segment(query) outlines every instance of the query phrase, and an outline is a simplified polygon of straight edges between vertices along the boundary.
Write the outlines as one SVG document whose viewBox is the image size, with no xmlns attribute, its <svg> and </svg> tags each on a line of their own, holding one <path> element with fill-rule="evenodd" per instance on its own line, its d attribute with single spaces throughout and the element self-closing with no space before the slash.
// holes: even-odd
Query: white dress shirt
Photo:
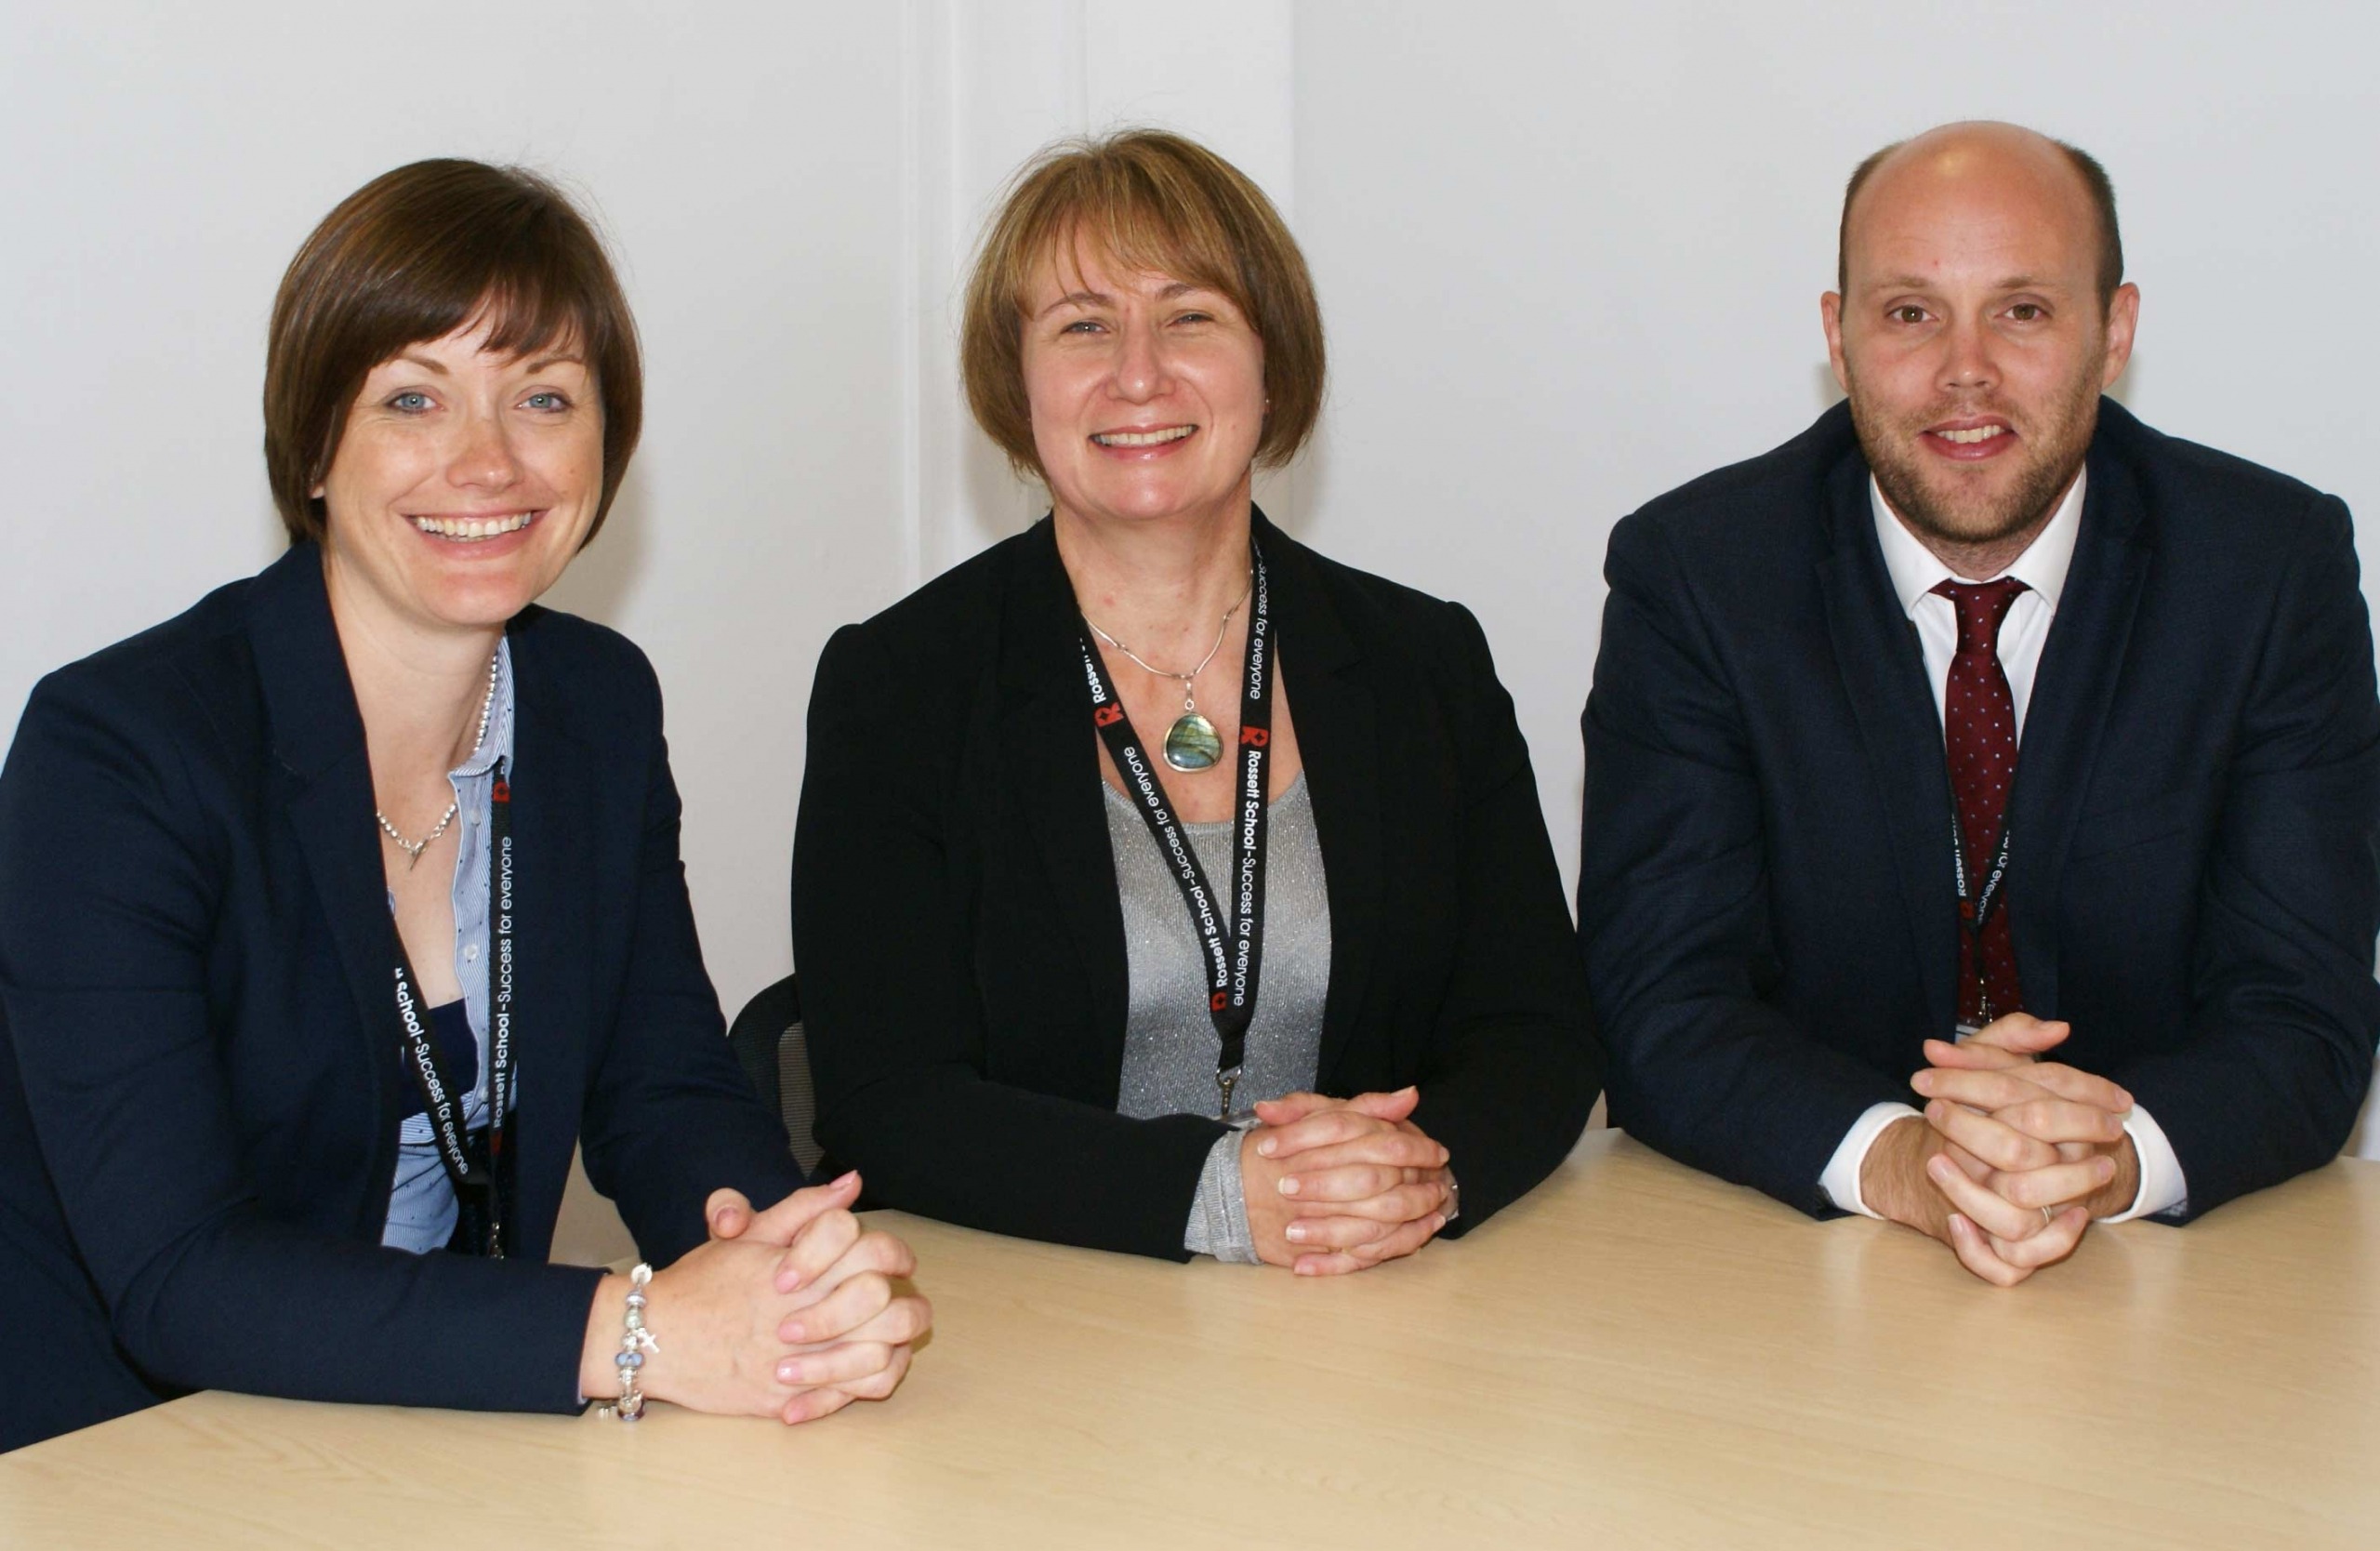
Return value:
<svg viewBox="0 0 2380 1551">
<path fill-rule="evenodd" d="M 2002 574 L 2025 583 L 2003 620 L 1997 650 L 2011 694 L 2020 751 L 2024 722 L 2042 654 L 2074 553 L 2087 476 L 2080 473 L 2043 531 Z M 1939 718 L 1943 713 L 1948 674 L 1957 643 L 1956 610 L 1951 601 L 1932 591 L 1943 580 L 1983 581 L 1997 579 L 1959 577 L 1900 523 L 1871 476 L 1871 511 L 1882 550 L 1899 603 L 1915 628 Z M 2115 1222 L 2171 1211 L 2187 1201 L 2186 1181 L 2170 1142 L 2147 1110 L 2135 1107 L 2122 1120 L 2139 1159 L 2139 1191 L 2129 1210 L 2103 1221 Z M 1854 1122 L 1821 1174 L 1820 1186 L 1836 1206 L 1874 1217 L 1859 1190 L 1862 1165 L 1876 1138 L 1896 1120 L 1921 1114 L 1907 1103 L 1874 1104 Z"/>
</svg>

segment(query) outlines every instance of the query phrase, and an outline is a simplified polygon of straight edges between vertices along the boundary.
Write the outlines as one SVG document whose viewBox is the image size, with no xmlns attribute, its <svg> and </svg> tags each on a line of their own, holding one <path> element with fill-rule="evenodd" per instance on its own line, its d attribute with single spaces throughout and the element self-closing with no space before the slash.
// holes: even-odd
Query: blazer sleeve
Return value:
<svg viewBox="0 0 2380 1551">
<path fill-rule="evenodd" d="M 2228 775 L 2221 814 L 2202 884 L 2188 1040 L 2173 1051 L 2132 1062 L 2110 1073 L 2162 1127 L 2185 1174 L 2187 1218 L 2329 1161 L 2343 1147 L 2371 1081 L 2380 1000 L 2373 971 L 2380 907 L 2380 700 L 2375 700 L 2373 646 L 2347 508 L 2335 497 L 2320 497 L 2280 592 Z"/>
<path fill-rule="evenodd" d="M 223 838 L 196 799 L 180 742 L 199 730 L 165 727 L 87 678 L 51 677 L 27 705 L 0 789 L 0 987 L 36 1139 L 79 1253 L 124 1353 L 154 1383 L 316 1399 L 547 1412 L 574 1411 L 586 1319 L 601 1272 L 582 1268 L 403 1252 L 301 1230 L 263 1213 L 245 1178 L 235 1101 L 215 1052 L 218 1026 L 205 962 L 224 875 Z"/>
<path fill-rule="evenodd" d="M 733 1187 L 764 1209 L 804 1184 L 781 1121 L 758 1100 L 728 1043 L 715 990 L 702 961 L 680 849 L 681 806 L 660 731 L 660 691 L 641 655 L 635 666 L 652 731 L 632 921 L 615 1022 L 593 1070 L 581 1120 L 583 1154 L 590 1183 L 615 1204 L 644 1256 L 657 1265 L 669 1263 L 707 1239 L 703 1204 L 716 1188 Z"/>
<path fill-rule="evenodd" d="M 1447 1228 L 1448 1238 L 1468 1231 L 1530 1189 L 1563 1161 L 1583 1130 L 1602 1084 L 1603 1062 L 1529 757 L 1509 695 L 1498 680 L 1487 638 L 1469 611 L 1448 604 L 1458 633 L 1452 656 L 1465 670 L 1453 703 L 1466 752 L 1463 788 L 1452 797 L 1461 806 L 1461 917 L 1453 970 L 1421 1062 L 1415 1124 L 1447 1147 L 1462 1192 L 1462 1213 Z"/>
<path fill-rule="evenodd" d="M 1899 1081 L 1808 1037 L 1759 994 L 1774 958 L 1761 792 L 1751 743 L 1730 683 L 1677 562 L 1656 527 L 1635 516 L 1616 526 L 1609 545 L 1601 647 L 1582 722 L 1586 770 L 1578 921 L 1591 994 L 1609 1056 L 1613 1123 L 1669 1155 L 1817 1215 L 1831 1211 L 1818 1186 L 1827 1161 L 1858 1116 L 1872 1104 L 1907 1098 Z"/>
<path fill-rule="evenodd" d="M 951 779 L 946 761 L 921 741 L 912 702 L 880 650 L 857 628 L 845 628 L 823 653 L 809 708 L 807 758 L 792 869 L 792 925 L 817 1095 L 819 1137 L 833 1159 L 861 1170 L 871 1201 L 1008 1234 L 1185 1261 L 1184 1229 L 1205 1158 L 1223 1127 L 1199 1116 L 1131 1119 L 1102 1107 L 1000 1083 L 986 1077 L 985 1033 L 972 974 L 972 899 L 965 897 L 954 863 L 976 840 L 950 830 L 941 781 Z"/>
</svg>

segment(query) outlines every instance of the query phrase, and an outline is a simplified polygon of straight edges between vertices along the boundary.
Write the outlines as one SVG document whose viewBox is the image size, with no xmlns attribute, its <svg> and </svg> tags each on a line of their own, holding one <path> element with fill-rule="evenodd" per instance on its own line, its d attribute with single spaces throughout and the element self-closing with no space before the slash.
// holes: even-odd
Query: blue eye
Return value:
<svg viewBox="0 0 2380 1551">
<path fill-rule="evenodd" d="M 394 395 L 389 402 L 388 406 L 403 414 L 417 414 L 427 411 L 430 406 L 430 402 L 426 394 L 417 391 L 407 391 Z"/>
<path fill-rule="evenodd" d="M 551 411 L 566 410 L 570 405 L 570 401 L 562 394 L 550 391 L 541 391 L 531 395 L 524 401 L 529 407 Z"/>
</svg>

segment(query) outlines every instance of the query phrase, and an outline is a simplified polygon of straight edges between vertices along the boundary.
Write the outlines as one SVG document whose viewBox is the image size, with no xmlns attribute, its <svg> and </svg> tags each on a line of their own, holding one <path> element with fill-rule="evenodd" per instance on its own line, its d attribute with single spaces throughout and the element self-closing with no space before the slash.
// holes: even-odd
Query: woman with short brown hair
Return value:
<svg viewBox="0 0 2380 1551">
<path fill-rule="evenodd" d="M 1477 625 L 1464 610 L 1325 560 L 1270 524 L 1252 504 L 1252 469 L 1290 459 L 1314 430 L 1325 382 L 1323 331 L 1304 260 L 1270 202 L 1237 168 L 1181 136 L 1138 131 L 1054 148 L 1023 171 L 989 228 L 967 295 L 961 361 L 975 418 L 1017 467 L 1048 485 L 1051 516 L 831 641 L 817 671 L 793 874 L 794 938 L 817 1088 L 817 1131 L 830 1156 L 865 1168 L 875 1201 L 1005 1232 L 1181 1259 L 1198 1252 L 1320 1274 L 1364 1269 L 1477 1224 L 1546 1174 L 1577 1139 L 1600 1081 L 1574 944 L 1522 739 Z"/>
<path fill-rule="evenodd" d="M 200 1388 L 450 1408 L 568 1411 L 601 1397 L 633 1419 L 647 1394 L 700 1409 L 810 1419 L 897 1385 L 929 1311 L 890 1283 L 914 1267 L 906 1247 L 852 1218 L 854 1178 L 804 1190 L 784 1134 L 733 1062 L 699 954 L 677 852 L 679 805 L 662 741 L 659 689 L 641 653 L 611 631 L 534 605 L 601 524 L 637 441 L 641 386 L 633 323 L 595 233 L 549 183 L 514 169 L 444 160 L 397 168 L 343 201 L 300 249 L 275 303 L 266 372 L 267 464 L 292 547 L 258 577 L 219 589 L 181 616 L 48 676 L 28 704 L 0 781 L 0 1274 L 17 1326 L 0 1450 Z M 594 1183 L 615 1201 L 651 1263 L 629 1277 L 543 1263 L 575 1145 Z"/>
</svg>

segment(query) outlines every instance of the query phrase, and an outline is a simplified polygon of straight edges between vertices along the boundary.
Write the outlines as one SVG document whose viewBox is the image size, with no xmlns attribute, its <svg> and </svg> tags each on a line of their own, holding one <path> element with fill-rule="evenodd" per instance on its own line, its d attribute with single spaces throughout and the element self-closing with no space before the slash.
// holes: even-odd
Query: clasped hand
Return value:
<svg viewBox="0 0 2380 1551">
<path fill-rule="evenodd" d="M 1972 1273 L 2008 1287 L 2072 1253 L 2092 1219 L 2125 1211 L 2138 1188 L 2137 1160 L 2122 1122 L 2135 1103 L 2130 1093 L 2105 1078 L 2039 1057 L 2069 1037 L 2070 1026 L 2017 1014 L 2000 1018 L 1962 1043 L 1926 1041 L 1927 1067 L 1911 1083 L 1925 1100 L 1928 1151 L 1924 1170 L 1944 1206 L 1938 1229 Z"/>
<path fill-rule="evenodd" d="M 893 1285 L 915 1272 L 914 1254 L 891 1233 L 864 1230 L 850 1209 L 861 1187 L 856 1173 L 799 1191 L 758 1213 L 738 1191 L 719 1189 L 706 1204 L 709 1239 L 653 1278 L 646 1318 L 658 1344 L 640 1373 L 648 1396 L 711 1412 L 779 1416 L 787 1425 L 822 1418 L 854 1400 L 890 1397 L 908 1370 L 913 1346 L 932 1327 L 931 1305 Z M 609 1371 L 618 1337 L 626 1278 L 609 1277 L 590 1314 L 589 1356 L 581 1381 L 589 1396 L 615 1393 Z"/>
<path fill-rule="evenodd" d="M 1288 1266 L 1300 1275 L 1345 1274 L 1416 1252 L 1446 1225 L 1448 1150 L 1408 1120 L 1419 1100 L 1418 1090 L 1410 1087 L 1390 1094 L 1366 1094 L 1344 1101 L 1302 1092 L 1256 1105 L 1260 1126 L 1243 1134 L 1240 1156 L 1244 1200 L 1256 1253 L 1266 1264 Z"/>
</svg>

